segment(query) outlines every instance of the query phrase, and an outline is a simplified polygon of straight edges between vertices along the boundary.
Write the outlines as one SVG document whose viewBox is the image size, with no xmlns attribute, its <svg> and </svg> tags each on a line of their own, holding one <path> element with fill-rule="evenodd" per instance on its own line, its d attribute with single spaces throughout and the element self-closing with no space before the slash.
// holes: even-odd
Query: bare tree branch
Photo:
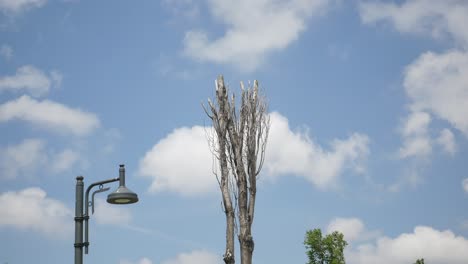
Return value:
<svg viewBox="0 0 468 264">
<path fill-rule="evenodd" d="M 219 76 L 215 82 L 216 90 L 215 104 L 208 98 L 209 111 L 203 104 L 203 109 L 212 122 L 216 136 L 207 137 L 214 158 L 218 161 L 220 176 L 215 169 L 213 172 L 217 178 L 223 199 L 222 203 L 226 217 L 226 248 L 223 259 L 226 264 L 231 264 L 235 263 L 234 254 L 234 231 L 238 236 L 241 254 L 241 264 L 251 264 L 254 245 L 251 228 L 253 222 L 256 197 L 256 181 L 264 162 L 267 141 L 270 124 L 265 97 L 260 94 L 258 82 L 254 81 L 253 86 L 249 83 L 247 89 L 241 81 L 240 85 L 241 93 L 239 110 L 237 110 L 235 94 L 228 96 L 228 90 L 224 83 L 223 76 Z"/>
</svg>

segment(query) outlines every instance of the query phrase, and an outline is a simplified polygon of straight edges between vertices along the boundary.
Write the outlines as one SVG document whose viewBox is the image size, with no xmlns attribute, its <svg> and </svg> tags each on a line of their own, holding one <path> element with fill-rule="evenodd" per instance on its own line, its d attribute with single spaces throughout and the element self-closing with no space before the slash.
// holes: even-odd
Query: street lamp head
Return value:
<svg viewBox="0 0 468 264">
<path fill-rule="evenodd" d="M 115 204 L 130 204 L 138 202 L 138 198 L 137 194 L 133 192 L 124 186 L 119 186 L 116 191 L 115 191 L 108 195 L 107 200 L 108 203 Z"/>
<path fill-rule="evenodd" d="M 108 195 L 107 202 L 113 204 L 130 204 L 138 202 L 138 198 L 137 194 L 133 192 L 125 186 L 125 168 L 123 164 L 121 164 L 119 170 L 119 181 L 120 185 L 117 190 L 112 193 Z"/>
</svg>

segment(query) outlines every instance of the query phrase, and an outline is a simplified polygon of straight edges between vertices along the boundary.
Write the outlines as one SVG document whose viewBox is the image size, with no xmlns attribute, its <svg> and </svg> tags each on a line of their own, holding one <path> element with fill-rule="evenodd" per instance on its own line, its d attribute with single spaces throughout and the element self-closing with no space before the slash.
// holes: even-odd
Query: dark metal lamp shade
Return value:
<svg viewBox="0 0 468 264">
<path fill-rule="evenodd" d="M 137 194 L 133 192 L 124 186 L 119 186 L 117 190 L 108 195 L 107 200 L 108 203 L 115 204 L 130 204 L 138 202 L 138 198 Z"/>
</svg>

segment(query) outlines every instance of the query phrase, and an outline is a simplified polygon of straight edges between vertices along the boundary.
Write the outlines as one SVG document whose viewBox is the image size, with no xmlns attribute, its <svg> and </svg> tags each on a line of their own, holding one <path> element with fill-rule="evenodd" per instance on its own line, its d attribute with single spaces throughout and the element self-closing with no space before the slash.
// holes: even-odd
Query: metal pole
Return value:
<svg viewBox="0 0 468 264">
<path fill-rule="evenodd" d="M 120 164 L 122 165 L 119 165 L 119 176 L 120 186 L 125 186 L 125 169 L 124 164 Z"/>
<path fill-rule="evenodd" d="M 75 241 L 74 246 L 75 250 L 74 261 L 75 264 L 82 264 L 83 262 L 83 207 L 84 185 L 83 180 L 83 176 L 79 176 L 75 178 L 77 180 L 76 184 L 75 219 L 74 217 L 75 223 Z"/>
</svg>

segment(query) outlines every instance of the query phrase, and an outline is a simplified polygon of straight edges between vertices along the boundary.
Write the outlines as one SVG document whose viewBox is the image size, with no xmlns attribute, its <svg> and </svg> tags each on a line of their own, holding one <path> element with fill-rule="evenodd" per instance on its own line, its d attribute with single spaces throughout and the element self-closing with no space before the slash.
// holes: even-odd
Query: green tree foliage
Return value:
<svg viewBox="0 0 468 264">
<path fill-rule="evenodd" d="M 304 244 L 306 248 L 306 253 L 308 257 L 308 260 L 307 264 L 345 264 L 345 261 L 343 251 L 347 244 L 342 233 L 336 231 L 323 237 L 320 229 L 316 229 L 307 231 L 305 237 Z"/>
<path fill-rule="evenodd" d="M 424 258 L 416 260 L 417 261 L 413 264 L 424 264 Z"/>
</svg>

